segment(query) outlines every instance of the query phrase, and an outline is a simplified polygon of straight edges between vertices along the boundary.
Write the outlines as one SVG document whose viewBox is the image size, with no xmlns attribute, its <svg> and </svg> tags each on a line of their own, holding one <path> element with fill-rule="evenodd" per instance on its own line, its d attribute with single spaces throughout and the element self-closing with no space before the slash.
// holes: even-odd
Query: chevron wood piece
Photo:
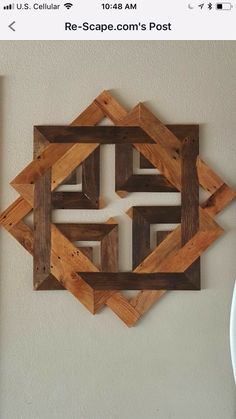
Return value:
<svg viewBox="0 0 236 419">
<path fill-rule="evenodd" d="M 70 241 L 99 241 L 101 244 L 101 270 L 105 272 L 118 272 L 118 223 L 108 221 L 107 223 L 101 224 L 58 224 L 57 227 Z"/>
<path fill-rule="evenodd" d="M 150 224 L 165 223 L 181 223 L 181 208 L 178 206 L 169 207 L 163 206 L 157 206 L 153 207 L 147 206 L 142 207 L 132 207 L 132 216 L 133 220 L 132 225 L 132 229 L 133 235 L 132 239 L 133 247 L 132 245 L 133 253 L 133 270 L 151 253 L 150 248 Z M 143 239 L 140 242 L 140 237 Z"/>
<path fill-rule="evenodd" d="M 179 192 L 173 185 L 171 185 L 165 177 L 160 174 L 152 175 L 145 174 L 145 175 L 140 174 L 138 175 L 133 174 L 133 146 L 128 144 L 116 144 L 115 155 L 116 162 L 115 177 L 116 193 L 121 196 L 127 192 Z"/>
<path fill-rule="evenodd" d="M 100 192 L 100 148 L 96 148 L 94 152 L 89 155 L 82 163 L 82 192 L 72 192 L 54 191 L 52 195 L 52 202 L 53 208 L 58 209 L 99 209 L 100 205 L 100 200 L 99 196 Z"/>
<path fill-rule="evenodd" d="M 98 127 L 97 134 L 87 127 L 99 124 L 104 117 L 108 117 L 119 129 L 112 131 L 118 133 L 112 143 L 123 140 L 127 145 L 127 150 L 133 146 L 155 167 L 161 172 L 160 181 L 168 183 L 170 189 L 180 191 L 187 197 L 184 204 L 187 209 L 188 183 L 184 190 L 183 173 L 195 168 L 183 166 L 184 141 L 191 142 L 191 138 L 198 133 L 198 127 L 193 125 L 188 134 L 183 133 L 183 125 L 171 130 L 171 126 L 166 126 L 143 105 L 139 104 L 129 113 L 110 93 L 105 91 L 95 99 L 92 103 L 71 125 L 84 127 L 84 129 L 74 129 L 63 127 L 64 132 L 55 132 L 55 126 L 49 134 L 52 141 L 65 137 L 78 141 L 78 137 L 91 141 L 90 134 L 92 133 L 93 140 L 100 137 L 100 141 L 109 142 L 108 135 L 112 127 Z M 197 163 L 197 173 L 200 185 L 209 192 L 210 198 L 197 209 L 196 205 L 192 207 L 191 217 L 194 222 L 189 228 L 185 227 L 178 227 L 167 235 L 157 232 L 157 248 L 151 251 L 147 242 L 143 249 L 143 259 L 141 260 L 141 251 L 137 258 L 131 282 L 137 275 L 144 278 L 151 274 L 153 282 L 156 275 L 161 278 L 160 274 L 172 274 L 176 272 L 177 277 L 186 277 L 189 287 L 199 288 L 200 265 L 198 263 L 200 254 L 224 231 L 214 222 L 213 217 L 235 198 L 235 193 L 214 172 L 205 162 L 198 158 Z M 132 326 L 165 292 L 165 290 L 141 290 L 129 300 L 120 291 L 108 290 L 95 290 L 83 279 L 82 275 L 96 276 L 109 275 L 113 278 L 113 286 L 117 281 L 117 257 L 109 249 L 117 246 L 117 226 L 103 239 L 105 248 L 109 250 L 103 261 L 103 266 L 111 259 L 111 266 L 107 264 L 105 273 L 99 272 L 98 268 L 91 262 L 91 253 L 78 249 L 52 224 L 51 231 L 53 238 L 50 267 L 51 271 L 49 278 L 54 274 L 60 287 L 66 286 L 93 314 L 106 303 L 128 326 Z M 0 216 L 0 222 L 31 254 L 33 250 L 33 233 L 23 220 L 34 205 L 34 196 L 37 182 L 50 168 L 52 173 L 51 191 L 55 190 L 57 186 L 68 180 L 70 175 L 80 164 L 84 165 L 86 152 L 91 158 L 100 143 L 51 144 L 45 136 L 44 128 L 42 133 L 38 133 L 41 142 L 33 168 L 29 167 L 13 181 L 13 186 L 22 196 Z M 138 179 L 136 175 L 126 182 L 126 189 L 119 189 L 120 196 L 144 186 L 148 189 L 155 188 L 153 179 L 142 176 Z M 138 129 L 149 142 L 141 143 L 134 139 L 122 137 L 124 128 L 132 128 L 131 133 Z M 119 283 L 128 284 L 128 276 L 122 272 Z M 199 226 L 194 216 L 194 211 L 199 213 Z M 74 197 L 71 196 L 68 206 L 73 205 Z M 81 160 L 76 160 L 81 150 Z M 107 131 L 107 140 L 102 138 Z M 196 170 L 192 178 L 196 180 Z M 78 146 L 82 146 L 79 152 Z M 136 186 L 139 180 L 140 186 Z"/>
</svg>

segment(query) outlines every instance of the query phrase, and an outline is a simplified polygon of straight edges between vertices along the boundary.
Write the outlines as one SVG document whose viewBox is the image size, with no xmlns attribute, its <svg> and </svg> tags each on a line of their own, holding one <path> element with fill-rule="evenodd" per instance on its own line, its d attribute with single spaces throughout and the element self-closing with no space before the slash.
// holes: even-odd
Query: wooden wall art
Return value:
<svg viewBox="0 0 236 419">
<path fill-rule="evenodd" d="M 93 315 L 106 304 L 126 325 L 131 326 L 168 290 L 200 290 L 200 256 L 224 231 L 213 218 L 234 199 L 236 194 L 199 156 L 199 127 L 195 125 L 165 125 L 142 104 L 138 104 L 130 112 L 121 106 L 110 93 L 105 91 L 94 100 L 91 105 L 74 120 L 70 126 L 36 126 L 34 130 L 34 160 L 10 183 L 21 196 L 0 215 L 0 223 L 34 258 L 34 290 L 49 290 L 68 289 Z M 102 224 L 53 224 L 51 220 L 52 209 L 75 209 L 98 210 L 102 204 L 99 195 L 99 158 L 100 147 L 106 144 L 115 144 L 116 150 L 115 185 L 117 194 L 122 198 L 131 192 L 181 192 L 181 206 L 144 206 L 132 207 L 127 213 L 132 219 L 133 272 L 118 272 L 118 225 L 113 218 Z M 91 248 L 77 248 L 74 242 L 81 241 L 99 241 L 101 250 L 101 267 L 93 263 Z M 178 227 L 172 231 L 157 231 L 156 249 L 150 250 L 150 224 L 177 223 Z M 161 175 L 133 174 L 133 147 L 140 153 L 140 167 L 156 167 Z M 63 183 L 74 184 L 77 180 L 78 166 L 82 167 L 82 192 L 59 192 L 56 188 Z M 199 185 L 210 195 L 205 203 L 199 205 Z M 24 217 L 34 210 L 34 229 L 30 227 Z M 128 300 L 122 290 L 137 290 L 136 295 Z M 113 126 L 97 125 L 106 117 L 113 121 Z"/>
</svg>

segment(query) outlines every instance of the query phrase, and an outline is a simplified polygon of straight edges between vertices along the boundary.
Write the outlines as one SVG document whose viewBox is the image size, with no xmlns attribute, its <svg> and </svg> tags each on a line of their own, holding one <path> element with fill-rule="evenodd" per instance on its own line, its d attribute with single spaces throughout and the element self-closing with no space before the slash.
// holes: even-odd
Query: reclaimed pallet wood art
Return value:
<svg viewBox="0 0 236 419">
<path fill-rule="evenodd" d="M 34 258 L 34 290 L 69 290 L 93 315 L 106 305 L 128 326 L 132 326 L 168 290 L 200 290 L 200 255 L 223 233 L 223 229 L 215 222 L 214 217 L 234 199 L 236 194 L 199 156 L 199 125 L 165 125 L 141 103 L 128 112 L 109 92 L 104 91 L 68 126 L 35 126 L 34 131 L 34 160 L 10 183 L 21 196 L 0 215 L 0 223 Z M 115 144 L 115 189 L 121 199 L 131 192 L 181 192 L 181 206 L 133 206 L 126 215 L 132 219 L 132 242 L 133 272 L 120 272 L 118 264 L 118 223 L 112 218 L 105 223 L 83 224 L 52 224 L 51 214 L 53 209 L 76 209 L 97 210 L 103 206 L 100 196 L 100 147 L 106 144 Z M 152 250 L 150 240 L 151 224 L 175 223 L 179 225 L 172 231 L 158 231 L 156 235 L 156 248 Z M 101 262 L 99 266 L 94 262 L 91 247 L 81 248 L 75 244 L 79 241 L 96 241 L 100 243 Z M 140 168 L 158 168 L 157 174 L 133 174 L 133 148 L 140 152 Z M 57 191 L 58 186 L 78 183 L 78 171 L 82 169 L 82 188 L 81 192 Z M 199 185 L 210 195 L 204 203 L 199 204 Z M 32 210 L 34 214 L 34 224 L 33 229 L 24 219 Z M 137 290 L 136 295 L 129 299 L 124 295 L 123 290 Z M 106 117 L 112 121 L 113 126 L 98 125 Z"/>
</svg>

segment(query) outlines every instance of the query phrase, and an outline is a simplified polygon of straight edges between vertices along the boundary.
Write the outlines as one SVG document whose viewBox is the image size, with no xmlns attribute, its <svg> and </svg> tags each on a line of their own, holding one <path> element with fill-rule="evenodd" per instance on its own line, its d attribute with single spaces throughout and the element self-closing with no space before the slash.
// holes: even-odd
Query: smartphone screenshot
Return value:
<svg viewBox="0 0 236 419">
<path fill-rule="evenodd" d="M 0 419 L 235 419 L 236 351 L 236 8 L 236 1 L 165 0 L 1 0 L 0 5 Z"/>
</svg>

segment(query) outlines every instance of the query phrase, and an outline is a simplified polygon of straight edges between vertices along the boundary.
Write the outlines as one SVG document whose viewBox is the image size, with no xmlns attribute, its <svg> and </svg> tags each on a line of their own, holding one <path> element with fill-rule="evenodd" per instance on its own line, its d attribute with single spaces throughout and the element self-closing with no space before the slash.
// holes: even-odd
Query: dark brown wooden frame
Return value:
<svg viewBox="0 0 236 419">
<path fill-rule="evenodd" d="M 181 206 L 145 206 L 132 208 L 133 244 L 133 270 L 142 265 L 142 261 L 150 254 L 150 224 L 163 223 L 181 223 L 181 227 L 182 245 L 186 244 L 197 232 L 199 228 L 199 188 L 197 172 L 197 158 L 199 151 L 198 129 L 194 131 L 190 136 L 184 138 L 181 152 L 182 170 Z M 122 290 L 126 289 L 133 290 L 140 290 L 144 289 L 149 290 L 174 290 L 200 290 L 200 257 L 184 272 L 177 273 L 169 272 L 147 273 L 119 273 L 110 275 L 106 273 L 94 273 L 88 272 L 82 274 L 83 279 L 96 290 Z M 161 235 L 163 239 L 168 233 L 157 234 L 157 243 L 160 244 L 161 240 Z"/>
<path fill-rule="evenodd" d="M 198 193 L 199 187 L 197 173 L 197 159 L 199 152 L 199 144 L 198 127 L 193 125 L 182 128 L 181 140 L 182 184 L 181 191 L 182 203 L 181 207 L 133 207 L 133 269 L 137 268 L 151 252 L 150 245 L 150 223 L 181 223 L 182 241 L 183 246 L 199 229 L 199 206 Z M 133 153 L 131 141 L 142 144 L 145 139 L 147 143 L 154 143 L 139 127 L 87 127 L 43 126 L 35 127 L 36 135 L 46 138 L 50 142 L 65 143 L 96 143 L 105 144 L 116 143 L 116 184 L 121 185 L 121 177 L 124 176 L 138 185 L 139 178 L 144 180 L 146 176 L 131 175 Z M 107 290 L 134 289 L 135 279 L 137 280 L 137 290 L 143 288 L 152 290 L 167 289 L 190 289 L 195 290 L 200 289 L 200 260 L 196 260 L 194 264 L 183 273 L 163 272 L 153 274 L 143 273 L 115 273 L 107 275 L 109 271 L 103 263 L 102 272 L 78 273 L 94 290 Z M 38 211 L 37 196 L 42 199 L 44 190 L 45 194 L 44 204 L 51 201 L 46 196 L 50 194 L 51 176 L 47 177 L 48 181 L 46 186 L 45 175 L 40 178 L 39 186 L 35 183 L 35 232 L 39 224 L 44 229 L 36 235 L 34 259 L 36 264 L 35 277 L 41 274 L 43 280 L 35 282 L 42 288 L 42 284 L 50 275 L 50 266 L 48 247 L 50 247 L 49 226 L 45 231 L 45 221 L 50 227 L 51 221 L 47 212 L 50 207 L 47 203 L 47 211 L 45 211 L 42 203 Z M 177 191 L 163 176 L 158 174 L 150 177 L 156 180 L 155 191 Z M 81 225 L 70 227 L 64 225 L 63 233 L 71 240 L 73 235 L 72 231 L 76 232 L 79 241 Z M 45 251 L 42 251 L 42 239 L 45 235 L 48 241 L 44 241 Z M 93 237 L 93 231 L 87 224 L 88 233 Z M 82 236 L 89 237 L 84 228 Z M 144 186 L 141 181 L 141 187 L 139 191 L 143 191 Z M 37 217 L 40 217 L 41 222 L 37 222 Z M 99 147 L 93 153 L 98 153 Z M 43 263 L 43 270 L 39 267 Z M 175 130 L 180 132 L 180 127 Z M 127 140 L 127 144 L 122 143 Z M 44 185 L 43 189 L 40 182 Z"/>
</svg>

